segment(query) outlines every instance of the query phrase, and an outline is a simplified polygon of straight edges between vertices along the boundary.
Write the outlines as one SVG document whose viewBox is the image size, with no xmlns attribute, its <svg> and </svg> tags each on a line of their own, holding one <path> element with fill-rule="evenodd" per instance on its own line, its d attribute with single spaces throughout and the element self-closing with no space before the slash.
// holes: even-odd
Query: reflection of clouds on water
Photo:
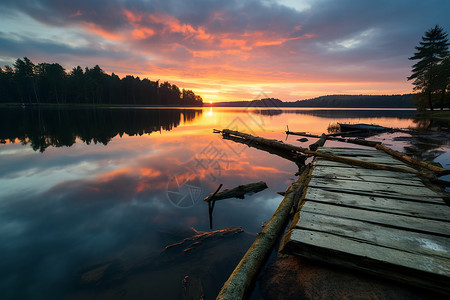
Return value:
<svg viewBox="0 0 450 300">
<path fill-rule="evenodd" d="M 119 257 L 137 261 L 161 251 L 166 245 L 183 239 L 191 226 L 200 231 L 209 231 L 208 206 L 202 199 L 215 190 L 221 182 L 226 189 L 261 180 L 267 182 L 269 188 L 257 194 L 240 199 L 232 199 L 217 201 L 214 211 L 214 229 L 241 226 L 247 232 L 255 233 L 261 231 L 261 223 L 269 220 L 282 199 L 276 192 L 284 191 L 295 178 L 296 165 L 289 161 L 246 146 L 239 156 L 230 149 L 234 144 L 213 133 L 211 128 L 228 125 L 236 115 L 218 110 L 211 116 L 199 117 L 190 124 L 165 132 L 139 136 L 116 136 L 107 145 L 76 143 L 71 147 L 49 147 L 42 153 L 31 151 L 29 145 L 12 144 L 0 145 L 0 153 L 5 153 L 0 168 L 0 185 L 2 192 L 0 196 L 0 255 L 0 297 L 13 299 L 12 294 L 5 295 L 2 291 L 9 291 L 24 298 L 33 298 L 38 292 L 46 299 L 52 298 L 49 289 L 57 299 L 75 285 L 73 279 L 78 270 L 97 262 Z M 329 121 L 306 115 L 283 114 L 276 116 L 263 116 L 266 131 L 255 133 L 269 138 L 284 139 L 284 125 L 289 124 L 292 130 L 306 130 L 327 128 Z M 200 200 L 191 207 L 180 209 L 171 204 L 167 197 L 167 183 L 175 174 L 185 178 L 192 176 L 201 182 L 202 190 Z M 196 168 L 196 158 L 210 158 L 198 155 L 212 143 L 227 155 L 216 181 L 211 180 L 208 169 Z M 164 263 L 159 261 L 158 271 L 164 271 L 169 278 L 170 270 L 164 268 Z M 244 252 L 242 244 L 229 244 L 226 249 L 231 246 Z M 234 252 L 230 256 L 241 257 Z M 159 278 L 154 277 L 156 287 Z"/>
</svg>

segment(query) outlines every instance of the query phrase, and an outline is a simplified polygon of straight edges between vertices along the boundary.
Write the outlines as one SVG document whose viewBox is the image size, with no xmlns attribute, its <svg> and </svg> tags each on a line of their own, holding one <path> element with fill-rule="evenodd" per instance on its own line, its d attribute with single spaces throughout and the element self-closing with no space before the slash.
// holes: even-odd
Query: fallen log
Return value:
<svg viewBox="0 0 450 300">
<path fill-rule="evenodd" d="M 320 147 L 321 147 L 325 144 L 327 137 L 324 133 L 323 133 L 316 142 L 310 145 L 309 148 L 310 150 L 315 151 Z"/>
<path fill-rule="evenodd" d="M 407 163 L 424 168 L 439 174 L 440 175 L 445 175 L 450 174 L 450 170 L 429 164 L 425 162 L 414 159 L 405 154 L 396 151 L 385 146 L 380 144 L 376 146 L 377 149 L 385 152 Z"/>
<path fill-rule="evenodd" d="M 231 189 L 227 189 L 221 192 L 217 193 L 217 190 L 216 192 L 209 195 L 203 200 L 208 202 L 212 201 L 210 200 L 216 201 L 225 199 L 230 198 L 236 198 L 243 199 L 245 198 L 245 194 L 252 193 L 256 193 L 268 188 L 267 184 L 265 182 L 261 181 L 260 182 L 252 183 L 244 185 L 240 185 L 237 187 Z"/>
<path fill-rule="evenodd" d="M 240 227 L 232 227 L 208 232 L 199 232 L 195 235 L 191 237 L 186 238 L 179 242 L 165 246 L 164 252 L 175 247 L 178 248 L 184 248 L 182 251 L 186 253 L 190 251 L 194 248 L 197 247 L 207 240 L 217 238 L 221 238 L 228 235 L 236 235 L 245 231 Z"/>
<path fill-rule="evenodd" d="M 252 245 L 241 260 L 238 265 L 225 283 L 216 299 L 244 299 L 249 296 L 254 283 L 260 270 L 269 256 L 277 240 L 281 234 L 287 223 L 290 210 L 293 205 L 295 196 L 301 188 L 302 190 L 307 182 L 310 169 L 310 164 L 304 168 L 302 173 L 296 182 L 289 186 L 283 200 L 274 214 L 262 231 L 257 237 Z"/>
<path fill-rule="evenodd" d="M 221 132 L 223 137 L 232 136 L 238 137 L 244 139 L 246 144 L 250 146 L 254 144 L 259 144 L 268 146 L 277 149 L 287 151 L 301 152 L 307 149 L 304 148 L 284 143 L 276 140 L 263 138 L 261 137 L 255 136 L 237 131 L 233 131 L 228 129 L 223 129 Z"/>
<path fill-rule="evenodd" d="M 263 144 L 253 143 L 249 142 L 243 138 L 239 137 L 231 136 L 223 136 L 223 139 L 231 140 L 232 141 L 243 144 L 247 145 L 249 147 L 255 148 L 281 157 L 285 159 L 289 160 L 297 164 L 300 168 L 305 165 L 304 164 L 305 159 L 306 161 L 306 156 L 295 151 L 283 150 L 271 147 Z"/>
</svg>

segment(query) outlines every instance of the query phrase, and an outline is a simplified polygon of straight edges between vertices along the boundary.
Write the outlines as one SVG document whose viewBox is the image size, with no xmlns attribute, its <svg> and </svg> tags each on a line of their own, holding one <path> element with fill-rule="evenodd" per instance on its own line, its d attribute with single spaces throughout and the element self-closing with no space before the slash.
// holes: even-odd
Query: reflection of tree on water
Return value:
<svg viewBox="0 0 450 300">
<path fill-rule="evenodd" d="M 417 125 L 417 129 L 420 130 L 444 131 L 449 131 L 450 127 L 450 121 L 446 119 L 440 119 L 436 118 L 430 119 L 431 118 L 421 117 L 419 116 L 414 119 L 414 123 L 418 124 Z"/>
<path fill-rule="evenodd" d="M 0 142 L 5 144 L 8 140 L 13 142 L 17 139 L 23 144 L 30 144 L 34 150 L 42 152 L 49 146 L 72 146 L 78 138 L 87 144 L 94 143 L 101 143 L 106 145 L 115 135 L 141 135 L 163 130 L 169 131 L 178 126 L 183 122 L 190 122 L 202 113 L 202 110 L 190 109 L 38 109 L 20 109 L 12 108 L 0 110 Z"/>
</svg>

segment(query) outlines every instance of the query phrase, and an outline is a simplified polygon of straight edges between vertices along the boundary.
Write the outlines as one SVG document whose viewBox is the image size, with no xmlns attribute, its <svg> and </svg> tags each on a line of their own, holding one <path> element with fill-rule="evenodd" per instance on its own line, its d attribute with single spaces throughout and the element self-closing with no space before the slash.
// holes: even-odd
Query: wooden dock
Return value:
<svg viewBox="0 0 450 300">
<path fill-rule="evenodd" d="M 305 257 L 359 270 L 434 290 L 443 293 L 450 294 L 450 208 L 439 194 L 429 188 L 414 174 L 361 168 L 316 157 L 303 202 L 283 240 L 283 251 Z M 323 147 L 319 151 L 354 159 L 403 168 L 409 168 L 406 164 L 378 150 L 364 149 Z"/>
</svg>

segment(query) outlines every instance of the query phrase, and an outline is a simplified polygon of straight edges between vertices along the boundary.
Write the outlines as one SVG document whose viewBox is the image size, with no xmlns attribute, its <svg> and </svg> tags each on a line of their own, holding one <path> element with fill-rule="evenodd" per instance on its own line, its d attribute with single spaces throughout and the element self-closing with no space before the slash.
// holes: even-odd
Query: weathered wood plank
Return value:
<svg viewBox="0 0 450 300">
<path fill-rule="evenodd" d="M 320 169 L 314 169 L 312 176 L 318 178 L 343 180 L 363 182 L 382 183 L 387 183 L 401 185 L 413 186 L 425 188 L 424 184 L 416 177 L 410 178 L 402 178 L 383 176 L 376 176 L 376 174 L 365 175 L 359 174 L 358 175 L 352 170 L 347 169 L 329 168 L 317 167 Z"/>
<path fill-rule="evenodd" d="M 437 256 L 444 258 L 450 262 L 450 239 L 443 237 L 409 231 L 366 222 L 358 220 L 354 220 L 333 216 L 311 213 L 307 211 L 301 211 L 299 221 L 295 228 L 319 231 L 351 238 L 361 242 L 399 250 L 417 254 Z"/>
<path fill-rule="evenodd" d="M 357 182 L 349 180 L 345 180 L 328 178 L 321 178 L 313 177 L 310 181 L 309 186 L 315 187 L 332 188 L 336 188 L 357 191 L 370 192 L 374 194 L 383 195 L 387 197 L 401 197 L 405 196 L 410 197 L 424 197 L 437 198 L 441 199 L 439 194 L 425 187 L 409 186 L 393 184 L 384 183 L 364 182 L 364 184 Z"/>
<path fill-rule="evenodd" d="M 333 187 L 318 187 L 320 188 L 327 191 L 342 193 L 349 194 L 359 195 L 373 197 L 387 197 L 391 199 L 402 200 L 413 201 L 423 203 L 430 202 L 428 203 L 442 204 L 443 200 L 441 198 L 425 197 L 406 195 L 397 196 L 391 195 L 386 196 L 385 194 L 376 193 L 371 191 L 357 191 L 349 189 L 345 189 Z"/>
<path fill-rule="evenodd" d="M 407 165 L 403 163 L 402 162 L 391 158 L 379 157 L 364 156 L 354 155 L 350 155 L 334 154 L 333 152 L 333 156 L 334 155 L 346 158 L 356 159 L 362 161 L 392 166 L 407 167 Z M 318 158 L 319 161 L 322 158 Z"/>
<path fill-rule="evenodd" d="M 348 164 L 332 161 L 331 160 L 317 159 L 314 163 L 315 166 L 325 166 L 347 168 L 360 168 L 362 167 L 353 166 Z M 409 167 L 404 164 L 400 164 L 398 165 L 388 165 L 391 166 L 400 167 L 409 170 L 414 170 L 413 168 Z M 383 163 L 379 163 L 382 164 L 383 166 Z"/>
<path fill-rule="evenodd" d="M 388 156 L 374 155 L 364 155 L 356 153 L 348 152 L 350 153 L 336 153 L 325 151 L 321 151 L 321 152 L 333 154 L 333 155 L 356 159 L 365 161 L 374 162 L 384 163 L 394 165 L 400 165 L 405 166 L 406 164 L 394 158 Z"/>
<path fill-rule="evenodd" d="M 350 155 L 357 156 L 376 157 L 397 160 L 391 156 L 381 151 L 375 150 L 369 150 L 363 149 L 365 150 L 357 149 L 342 149 L 336 148 L 336 149 L 324 147 L 317 150 L 321 152 L 330 153 L 336 155 L 346 155 L 344 156 Z"/>
<path fill-rule="evenodd" d="M 398 161 L 397 160 L 397 159 L 385 153 L 385 152 L 374 149 L 369 149 L 347 148 L 335 148 L 323 147 L 319 149 L 320 152 L 324 152 L 329 153 L 336 155 L 341 155 L 345 156 L 350 155 L 355 156 L 359 156 L 374 157 L 390 159 Z"/>
<path fill-rule="evenodd" d="M 331 204 L 326 204 L 312 201 L 308 201 L 307 200 L 301 208 L 301 211 L 339 217 L 344 218 L 363 221 L 375 224 L 379 224 L 390 227 L 410 230 L 444 236 L 450 238 L 450 223 L 432 220 L 424 220 L 419 218 L 386 213 L 367 210 L 340 206 Z"/>
<path fill-rule="evenodd" d="M 363 154 L 374 155 L 378 155 L 387 157 L 391 157 L 391 156 L 382 151 L 380 151 L 374 148 L 364 148 L 366 149 L 358 148 L 350 148 L 330 147 L 322 147 L 318 150 L 320 151 L 332 153 L 355 153 L 359 154 L 359 153 Z"/>
<path fill-rule="evenodd" d="M 445 293 L 450 293 L 450 287 L 448 284 L 448 279 L 450 275 L 450 262 L 437 257 L 416 254 L 366 243 L 358 241 L 349 237 L 344 237 L 322 232 L 307 230 L 292 229 L 286 236 L 288 242 L 284 244 L 283 251 L 300 255 L 308 258 L 321 260 L 330 263 L 361 270 L 387 278 L 393 278 L 400 281 L 411 283 Z"/>
<path fill-rule="evenodd" d="M 391 171 L 367 169 L 316 157 L 313 170 L 303 204 L 283 242 L 283 249 L 288 252 L 357 269 L 434 289 L 441 292 L 450 293 L 450 287 L 448 283 L 450 279 L 450 209 L 438 193 L 428 188 L 416 175 Z M 392 166 L 414 170 L 414 169 L 378 150 L 333 148 L 324 147 L 319 150 L 334 155 L 388 166 Z"/>
<path fill-rule="evenodd" d="M 450 206 L 449 208 L 442 199 L 441 205 L 428 202 L 419 202 L 403 200 L 392 199 L 384 197 L 376 197 L 336 192 L 309 187 L 305 197 L 308 201 L 312 201 L 343 206 L 390 213 L 428 219 L 450 222 Z"/>
<path fill-rule="evenodd" d="M 407 180 L 413 182 L 417 182 L 423 185 L 421 180 L 413 174 L 407 173 L 402 173 L 384 170 L 376 170 L 361 168 L 345 168 L 329 166 L 328 167 L 316 165 L 313 171 L 313 175 L 311 176 L 324 177 L 335 176 L 339 178 L 352 178 L 361 176 L 374 177 L 380 178 L 379 180 L 389 180 L 390 178 L 394 178 Z M 379 177 L 384 177 L 382 179 Z"/>
</svg>

